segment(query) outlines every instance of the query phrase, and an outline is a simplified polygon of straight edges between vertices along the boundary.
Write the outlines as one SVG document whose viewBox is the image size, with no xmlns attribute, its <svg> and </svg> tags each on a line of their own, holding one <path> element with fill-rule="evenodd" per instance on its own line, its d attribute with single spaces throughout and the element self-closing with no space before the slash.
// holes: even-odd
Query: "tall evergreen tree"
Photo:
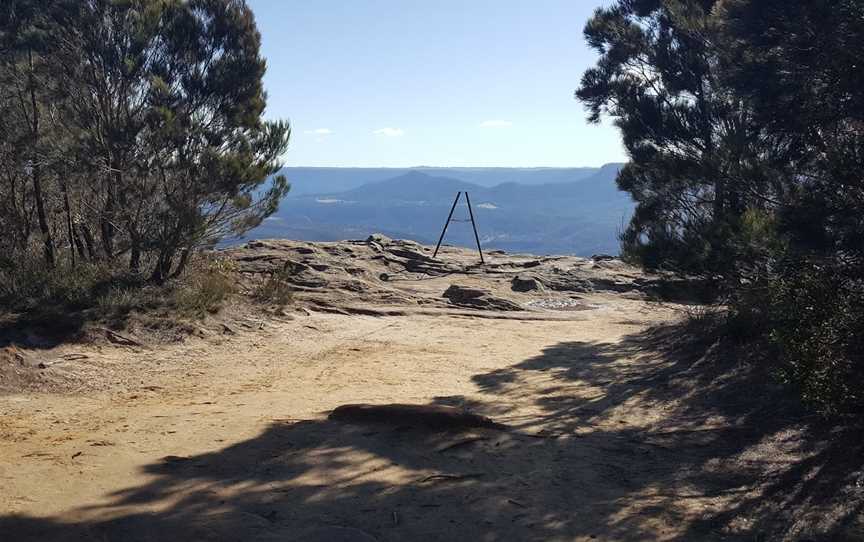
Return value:
<svg viewBox="0 0 864 542">
<path fill-rule="evenodd" d="M 241 0 L 9 0 L 0 13 L 0 107 L 6 121 L 0 131 L 0 210 L 6 211 L 0 219 L 16 236 L 7 245 L 25 256 L 37 234 L 46 262 L 52 266 L 57 257 L 58 238 L 66 239 L 69 257 L 126 262 L 134 272 L 147 270 L 153 279 L 160 282 L 182 271 L 191 250 L 249 230 L 274 211 L 289 187 L 283 177 L 274 176 L 291 134 L 288 123 L 263 121 L 266 98 L 261 82 L 266 66 L 260 54 L 260 40 L 250 8 Z"/>
<path fill-rule="evenodd" d="M 251 11 L 242 0 L 193 0 L 175 4 L 166 10 L 163 22 L 164 53 L 154 65 L 151 126 L 154 134 L 149 143 L 159 149 L 161 182 L 153 236 L 159 250 L 153 277 L 160 281 L 167 277 L 177 251 L 188 254 L 188 250 L 200 243 L 213 243 L 223 236 L 241 233 L 256 225 L 275 210 L 289 187 L 283 177 L 275 177 L 265 191 L 261 184 L 278 170 L 277 160 L 287 147 L 290 131 L 287 123 L 262 121 L 266 100 L 261 81 L 267 65 L 259 53 L 260 40 Z"/>
<path fill-rule="evenodd" d="M 734 0 L 722 3 L 722 12 L 728 55 L 726 70 L 728 83 L 751 103 L 758 114 L 756 121 L 777 137 L 783 139 L 789 151 L 785 157 L 789 165 L 783 180 L 789 189 L 781 218 L 782 233 L 791 237 L 792 247 L 800 253 L 829 257 L 840 254 L 855 260 L 855 268 L 864 269 L 864 122 L 864 16 L 864 4 L 855 0 L 791 3 L 773 0 L 751 1 Z"/>
<path fill-rule="evenodd" d="M 633 219 L 622 236 L 624 254 L 650 268 L 662 267 L 684 272 L 727 277 L 735 274 L 733 233 L 748 207 L 764 205 L 760 155 L 768 141 L 751 125 L 752 113 L 723 87 L 718 71 L 719 59 L 716 46 L 717 25 L 713 12 L 716 2 L 709 0 L 673 0 L 661 2 L 646 0 L 621 0 L 606 8 L 598 9 L 585 28 L 585 38 L 600 55 L 597 65 L 585 72 L 576 96 L 587 105 L 592 122 L 598 122 L 604 114 L 613 118 L 621 133 L 631 160 L 618 176 L 618 186 L 631 194 L 637 204 Z"/>
<path fill-rule="evenodd" d="M 771 339 L 782 355 L 781 375 L 801 388 L 803 397 L 828 412 L 864 407 L 864 237 L 864 88 L 861 84 L 864 68 L 864 4 L 857 0 L 839 0 L 835 2 L 783 2 L 776 0 L 726 0 L 718 12 L 723 22 L 727 84 L 758 112 L 755 121 L 787 148 L 785 169 L 778 169 L 778 180 L 785 188 L 775 209 L 774 234 L 783 241 L 782 249 L 772 252 L 771 273 L 762 282 L 747 289 L 733 310 L 754 312 L 766 325 Z"/>
<path fill-rule="evenodd" d="M 52 268 L 55 263 L 55 245 L 50 222 L 50 191 L 48 186 L 47 143 L 51 128 L 48 110 L 51 106 L 50 101 L 45 99 L 45 91 L 52 86 L 49 64 L 53 49 L 49 12 L 51 1 L 43 3 L 32 0 L 9 0 L 0 14 L 0 101 L 7 127 L 4 131 L 5 163 L 7 180 L 14 184 L 16 179 L 27 184 L 10 185 L 10 197 L 21 196 L 20 208 L 14 200 L 8 203 L 15 221 L 27 221 L 25 214 L 31 198 L 36 216 L 45 263 Z M 29 237 L 29 227 L 19 223 L 19 234 Z M 23 168 L 24 177 L 19 176 Z"/>
<path fill-rule="evenodd" d="M 864 92 L 860 83 L 864 67 L 864 5 L 858 0 L 830 2 L 788 2 L 777 0 L 621 0 L 597 11 L 584 30 L 587 40 L 601 54 L 597 65 L 586 72 L 576 95 L 587 104 L 593 122 L 608 113 L 620 127 L 631 161 L 618 177 L 619 187 L 630 192 L 638 204 L 634 217 L 622 238 L 624 254 L 645 265 L 722 278 L 731 327 L 770 344 L 778 359 L 778 374 L 799 388 L 803 398 L 827 412 L 864 407 L 864 223 Z"/>
</svg>

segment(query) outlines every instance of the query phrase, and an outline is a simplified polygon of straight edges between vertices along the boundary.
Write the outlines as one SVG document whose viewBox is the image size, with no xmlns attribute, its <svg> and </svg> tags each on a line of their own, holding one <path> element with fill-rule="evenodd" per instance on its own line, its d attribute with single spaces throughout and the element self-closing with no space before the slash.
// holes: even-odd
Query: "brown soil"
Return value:
<svg viewBox="0 0 864 542">
<path fill-rule="evenodd" d="M 650 301 L 654 281 L 618 262 L 491 255 L 485 273 L 469 267 L 471 252 L 448 249 L 441 265 L 415 256 L 427 249 L 382 240 L 353 244 L 271 243 L 233 250 L 249 282 L 289 260 L 306 268 L 297 272 L 297 308 L 290 314 L 171 345 L 118 346 L 66 345 L 42 350 L 7 347 L 1 359 L 27 385 L 0 397 L 0 541 L 344 540 L 862 540 L 864 477 L 861 439 L 849 430 L 821 431 L 818 421 L 795 412 L 735 359 L 726 359 L 716 346 L 692 340 L 679 306 Z M 508 430 L 476 428 L 445 432 L 407 425 L 348 424 L 326 418 L 331 410 L 350 403 L 458 406 L 507 426 Z M 452 284 L 484 289 L 487 295 L 521 305 L 522 311 L 458 307 L 441 296 Z M 542 287 L 513 292 L 512 278 L 528 271 Z"/>
</svg>

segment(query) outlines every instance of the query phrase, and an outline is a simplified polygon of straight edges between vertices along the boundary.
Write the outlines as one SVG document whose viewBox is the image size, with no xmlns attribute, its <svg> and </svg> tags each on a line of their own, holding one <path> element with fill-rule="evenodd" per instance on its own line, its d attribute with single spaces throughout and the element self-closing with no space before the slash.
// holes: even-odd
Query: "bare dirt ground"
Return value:
<svg viewBox="0 0 864 542">
<path fill-rule="evenodd" d="M 297 311 L 177 344 L 121 347 L 75 344 L 20 350 L 31 360 L 49 361 L 40 373 L 46 385 L 0 395 L 0 531 L 1 541 L 345 540 L 862 540 L 864 477 L 861 440 L 847 430 L 820 430 L 819 422 L 790 408 L 736 360 L 717 355 L 713 345 L 691 340 L 680 306 L 647 299 L 654 280 L 609 260 L 541 259 L 492 255 L 485 271 L 465 275 L 471 253 L 451 249 L 443 256 L 454 268 L 437 267 L 418 255 L 428 249 L 381 240 L 355 244 L 263 244 L 232 252 L 249 277 L 269 266 L 297 265 Z M 510 426 L 510 431 L 433 432 L 406 426 L 345 424 L 327 420 L 327 412 L 344 403 L 397 403 L 460 406 Z M 478 297 L 440 297 L 452 284 L 488 290 Z M 525 310 L 496 310 L 482 303 L 505 299 Z"/>
</svg>

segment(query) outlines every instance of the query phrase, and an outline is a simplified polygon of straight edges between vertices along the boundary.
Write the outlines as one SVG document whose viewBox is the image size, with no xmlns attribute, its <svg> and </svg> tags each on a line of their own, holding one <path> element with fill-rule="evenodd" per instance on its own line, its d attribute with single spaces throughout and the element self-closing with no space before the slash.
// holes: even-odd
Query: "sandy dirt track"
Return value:
<svg viewBox="0 0 864 542">
<path fill-rule="evenodd" d="M 581 298 L 589 310 L 543 315 L 457 311 L 380 316 L 315 312 L 269 322 L 260 330 L 154 348 L 103 348 L 74 363 L 78 372 L 101 376 L 102 383 L 76 393 L 0 395 L 0 541 L 319 540 L 763 540 L 856 539 L 860 532 L 860 493 L 827 494 L 848 487 L 850 464 L 825 466 L 831 451 L 808 442 L 806 422 L 786 419 L 756 424 L 773 405 L 720 367 L 704 367 L 705 349 L 682 340 L 679 309 L 610 293 L 594 293 Z M 511 426 L 511 431 L 478 430 L 437 434 L 411 427 L 346 425 L 326 420 L 328 410 L 354 402 L 438 404 L 465 407 Z"/>
</svg>

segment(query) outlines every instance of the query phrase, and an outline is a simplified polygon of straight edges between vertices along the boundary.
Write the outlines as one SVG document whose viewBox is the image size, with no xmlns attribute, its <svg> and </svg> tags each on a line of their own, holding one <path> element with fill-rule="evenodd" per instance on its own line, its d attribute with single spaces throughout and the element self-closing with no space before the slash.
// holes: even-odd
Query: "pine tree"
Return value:
<svg viewBox="0 0 864 542">
<path fill-rule="evenodd" d="M 28 210 L 31 206 L 35 212 L 45 264 L 51 268 L 55 265 L 55 244 L 50 221 L 50 209 L 51 192 L 49 184 L 47 159 L 51 125 L 47 111 L 50 107 L 44 93 L 51 85 L 48 63 L 54 48 L 50 35 L 51 23 L 47 8 L 52 2 L 41 3 L 33 0 L 10 0 L 0 14 L 0 106 L 5 114 L 3 121 L 7 124 L 2 142 L 5 174 L 10 182 L 10 200 L 4 205 L 12 211 L 6 218 L 22 238 L 19 243 L 28 244 L 30 233 Z"/>
<path fill-rule="evenodd" d="M 864 233 L 864 86 L 864 4 L 856 0 L 840 0 L 836 2 L 782 2 L 778 0 L 735 0 L 724 2 L 719 14 L 723 21 L 727 84 L 759 113 L 754 120 L 785 148 L 785 168 L 777 168 L 778 181 L 784 188 L 775 207 L 775 233 L 784 243 L 773 255 L 772 273 L 733 305 L 733 310 L 754 312 L 766 325 L 770 338 L 782 354 L 781 375 L 800 388 L 804 398 L 826 412 L 864 408 Z"/>
<path fill-rule="evenodd" d="M 729 278 L 734 276 L 734 235 L 747 208 L 764 205 L 762 195 L 768 190 L 757 171 L 763 166 L 760 156 L 767 142 L 751 123 L 751 112 L 724 87 L 718 70 L 720 59 L 716 45 L 717 27 L 713 1 L 675 0 L 666 2 L 626 0 L 598 10 L 585 27 L 585 39 L 600 55 L 597 65 L 586 72 L 575 95 L 586 104 L 592 122 L 599 122 L 603 115 L 611 116 L 620 130 L 631 160 L 618 176 L 618 186 L 631 194 L 637 205 L 633 219 L 621 237 L 624 255 L 650 268 L 661 267 L 687 273 Z"/>
<path fill-rule="evenodd" d="M 288 123 L 263 121 L 266 98 L 261 82 L 266 66 L 260 54 L 260 40 L 251 11 L 243 0 L 193 0 L 187 1 L 131 0 L 120 2 L 109 0 L 16 0 L 1 22 L 0 42 L 6 51 L 0 64 L 0 108 L 14 113 L 15 123 L 6 126 L 2 155 L 7 176 L 15 177 L 14 193 L 0 194 L 21 236 L 18 242 L 23 251 L 31 235 L 30 206 L 35 212 L 48 263 L 55 261 L 54 231 L 65 231 L 71 255 L 124 261 L 137 273 L 152 259 L 150 274 L 158 283 L 182 271 L 191 250 L 245 232 L 273 212 L 289 187 L 283 177 L 273 177 L 291 136 Z M 51 126 L 43 120 L 50 107 Z M 26 171 L 26 187 L 17 178 Z"/>
</svg>

